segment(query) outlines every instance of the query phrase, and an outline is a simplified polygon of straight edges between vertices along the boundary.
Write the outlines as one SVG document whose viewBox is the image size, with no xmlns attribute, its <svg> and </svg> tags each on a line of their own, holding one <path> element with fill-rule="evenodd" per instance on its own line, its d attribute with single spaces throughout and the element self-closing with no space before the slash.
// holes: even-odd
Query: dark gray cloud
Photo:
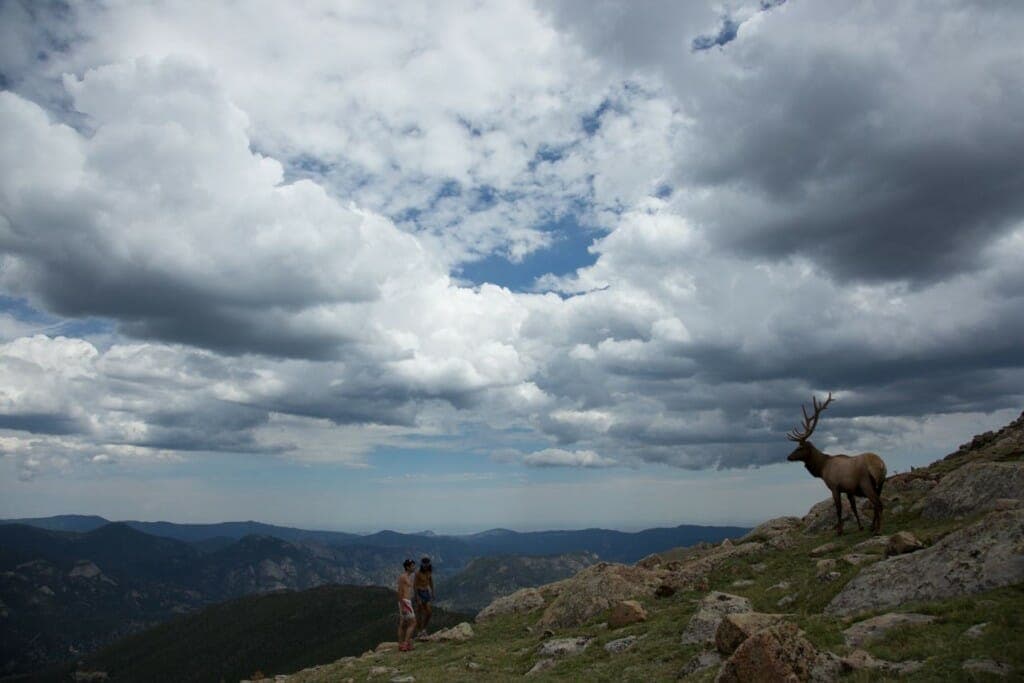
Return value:
<svg viewBox="0 0 1024 683">
<path fill-rule="evenodd" d="M 702 28 L 707 19 L 699 11 L 610 2 L 591 12 L 579 3 L 565 3 L 557 14 L 563 27 L 601 57 L 619 65 L 657 69 L 671 85 L 691 124 L 677 171 L 682 187 L 701 190 L 687 208 L 720 244 L 751 254 L 782 258 L 795 254 L 813 258 L 836 277 L 848 280 L 904 280 L 917 283 L 941 280 L 949 274 L 980 268 L 983 249 L 1024 218 L 1024 79 L 1024 53 L 1003 41 L 978 40 L 978 35 L 1019 33 L 1024 27 L 1020 12 L 992 12 L 992 6 L 953 2 L 944 10 L 931 4 L 904 3 L 899 8 L 858 6 L 841 9 L 816 3 L 789 3 L 744 24 L 726 47 L 693 58 L 677 36 Z"/>
</svg>

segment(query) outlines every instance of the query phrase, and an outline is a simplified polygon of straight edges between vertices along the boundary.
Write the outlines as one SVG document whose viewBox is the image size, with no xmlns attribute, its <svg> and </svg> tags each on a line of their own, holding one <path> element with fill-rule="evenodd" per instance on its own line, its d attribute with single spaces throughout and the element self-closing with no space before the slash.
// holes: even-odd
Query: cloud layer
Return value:
<svg viewBox="0 0 1024 683">
<path fill-rule="evenodd" d="M 1001 414 L 1021 407 L 1024 372 L 1024 176 L 1018 161 L 1024 154 L 1024 57 L 1011 41 L 985 39 L 1024 27 L 1020 11 L 951 3 L 843 9 L 796 3 L 739 5 L 723 16 L 715 7 L 602 3 L 448 6 L 420 15 L 404 6 L 368 11 L 305 6 L 84 6 L 54 13 L 5 4 L 3 35 L 45 57 L 26 62 L 21 49 L 0 51 L 0 185 L 0 292 L 9 306 L 0 329 L 0 443 L 24 477 L 128 459 L 198 457 L 205 453 L 241 453 L 358 465 L 377 448 L 456 438 L 462 449 L 530 467 L 608 468 L 663 463 L 683 468 L 743 467 L 780 461 L 788 432 L 813 392 L 836 392 L 821 438 L 836 448 L 909 448 L 938 415 Z M 460 280 L 467 265 L 493 257 L 517 264 L 532 254 L 551 254 L 553 267 L 526 289 Z M 36 335 L 26 309 L 65 320 L 100 320 L 101 330 L 66 336 Z M 585 254 L 557 255 L 577 243 L 590 244 Z"/>
</svg>

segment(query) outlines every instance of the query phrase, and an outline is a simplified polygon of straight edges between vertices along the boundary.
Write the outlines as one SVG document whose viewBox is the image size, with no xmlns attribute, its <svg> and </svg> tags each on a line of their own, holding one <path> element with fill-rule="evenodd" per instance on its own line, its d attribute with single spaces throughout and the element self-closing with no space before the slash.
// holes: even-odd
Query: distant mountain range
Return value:
<svg viewBox="0 0 1024 683">
<path fill-rule="evenodd" d="M 367 535 L 305 530 L 250 522 L 181 525 L 165 522 L 111 522 L 99 516 L 70 516 L 0 521 L 0 610 L 5 636 L 0 646 L 0 674 L 32 671 L 47 663 L 76 658 L 118 638 L 215 603 L 247 595 L 311 588 L 327 584 L 393 585 L 404 557 L 432 556 L 439 581 L 453 578 L 475 559 L 495 556 L 591 554 L 603 560 L 631 562 L 658 550 L 743 535 L 745 528 L 685 526 L 628 533 L 600 529 L 519 533 L 504 529 L 463 536 L 445 536 L 384 531 Z M 503 585 L 514 588 L 552 580 L 551 571 L 535 582 L 524 567 L 511 563 L 515 576 Z M 464 582 L 471 597 L 458 603 L 467 608 L 480 603 L 487 588 L 472 580 Z M 559 567 L 559 560 L 537 561 L 535 566 Z"/>
<path fill-rule="evenodd" d="M 441 535 L 428 531 L 408 534 L 387 530 L 365 535 L 331 531 L 309 530 L 265 524 L 252 521 L 203 524 L 184 524 L 127 520 L 118 523 L 147 534 L 190 543 L 202 550 L 216 549 L 248 536 L 267 536 L 294 543 L 333 546 L 361 546 L 405 551 L 408 556 L 430 554 L 438 571 L 451 573 L 459 570 L 475 557 L 502 554 L 552 555 L 576 552 L 590 552 L 607 561 L 633 562 L 653 552 L 671 547 L 688 546 L 703 541 L 713 542 L 744 534 L 748 529 L 743 527 L 684 525 L 627 532 L 596 528 L 531 532 L 518 532 L 506 529 L 494 529 L 469 535 Z M 86 515 L 61 515 L 50 517 L 0 520 L 0 525 L 19 524 L 56 531 L 87 533 L 113 522 L 102 517 Z"/>
</svg>

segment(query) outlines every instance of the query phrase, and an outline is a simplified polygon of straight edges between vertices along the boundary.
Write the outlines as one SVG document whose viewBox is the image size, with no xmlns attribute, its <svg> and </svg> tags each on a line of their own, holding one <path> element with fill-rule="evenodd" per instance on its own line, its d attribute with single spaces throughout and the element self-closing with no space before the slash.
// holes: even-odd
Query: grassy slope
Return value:
<svg viewBox="0 0 1024 683">
<path fill-rule="evenodd" d="M 923 660 L 926 666 L 903 681 L 960 680 L 998 680 L 980 675 L 973 677 L 961 669 L 963 660 L 988 657 L 1014 666 L 1010 680 L 1024 680 L 1024 584 L 970 596 L 929 603 L 904 605 L 893 611 L 924 612 L 939 617 L 930 625 L 894 629 L 864 648 L 874 656 L 892 661 Z M 759 554 L 730 561 L 710 576 L 710 588 L 748 597 L 757 611 L 778 612 L 777 602 L 784 594 L 798 593 L 796 601 L 786 610 L 816 646 L 841 654 L 849 652 L 840 634 L 849 622 L 820 614 L 823 608 L 860 569 L 839 561 L 840 579 L 828 583 L 816 580 L 816 558 L 809 557 L 809 550 L 834 539 L 842 547 L 824 557 L 841 558 L 853 546 L 871 537 L 867 531 L 855 531 L 837 539 L 832 532 L 812 536 L 800 535 L 798 545 L 785 550 L 768 549 Z M 303 671 L 288 679 L 297 683 L 322 683 L 327 681 L 366 680 L 371 668 L 383 666 L 414 675 L 417 682 L 475 680 L 509 680 L 521 677 L 537 660 L 536 651 L 540 638 L 536 624 L 541 610 L 529 614 L 505 617 L 475 626 L 476 637 L 466 643 L 420 644 L 414 653 L 383 653 Z M 680 636 L 703 593 L 682 592 L 668 598 L 643 600 L 649 616 L 648 621 L 611 632 L 601 626 L 607 615 L 599 615 L 584 626 L 557 632 L 556 637 L 587 635 L 596 639 L 583 654 L 563 660 L 536 680 L 635 681 L 672 680 L 700 647 L 679 645 Z M 916 494 L 900 494 L 904 512 L 886 517 L 885 534 L 907 529 L 929 544 L 972 520 L 932 522 L 910 511 Z M 970 460 L 1024 460 L 1021 450 L 995 446 L 941 460 L 919 473 L 943 473 Z M 606 642 L 629 635 L 642 636 L 633 649 L 612 656 L 602 648 Z M 963 638 L 964 630 L 981 622 L 990 623 L 981 639 Z M 889 680 L 877 674 L 859 673 L 844 678 L 850 681 Z M 689 676 L 692 681 L 713 681 L 717 667 Z M 787 592 L 769 588 L 783 580 L 793 585 Z M 736 589 L 730 584 L 739 579 L 750 579 L 754 584 Z M 468 669 L 469 662 L 481 665 L 479 669 Z"/>
</svg>

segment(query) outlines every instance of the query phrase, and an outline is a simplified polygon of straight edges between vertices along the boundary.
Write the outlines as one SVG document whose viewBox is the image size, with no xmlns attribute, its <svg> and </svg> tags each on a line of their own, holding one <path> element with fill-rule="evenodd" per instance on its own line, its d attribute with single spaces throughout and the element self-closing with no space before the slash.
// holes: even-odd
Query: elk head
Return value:
<svg viewBox="0 0 1024 683">
<path fill-rule="evenodd" d="M 795 428 L 786 435 L 788 439 L 797 443 L 797 447 L 788 455 L 787 461 L 807 461 L 808 456 L 817 449 L 808 440 L 816 427 L 821 412 L 826 409 L 833 399 L 830 391 L 827 398 L 822 404 L 818 402 L 817 398 L 812 395 L 813 415 L 809 416 L 802 403 L 801 407 L 803 414 L 803 424 L 801 428 Z"/>
</svg>

